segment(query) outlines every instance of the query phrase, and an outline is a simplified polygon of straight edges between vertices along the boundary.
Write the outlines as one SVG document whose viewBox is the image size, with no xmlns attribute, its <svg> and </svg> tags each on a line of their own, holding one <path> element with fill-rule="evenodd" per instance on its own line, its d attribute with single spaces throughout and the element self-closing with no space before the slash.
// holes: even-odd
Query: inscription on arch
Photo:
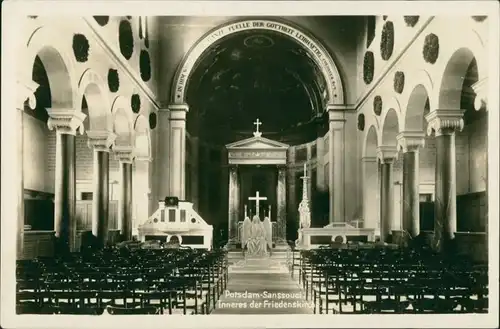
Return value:
<svg viewBox="0 0 500 329">
<path fill-rule="evenodd" d="M 291 38 L 300 44 L 311 56 L 320 69 L 327 83 L 328 101 L 331 104 L 344 104 L 342 84 L 338 70 L 333 60 L 323 46 L 305 32 L 298 29 L 285 23 L 268 20 L 246 20 L 225 25 L 205 35 L 194 47 L 188 54 L 177 73 L 171 94 L 173 103 L 185 103 L 187 82 L 196 62 L 206 49 L 222 38 L 238 32 L 250 30 L 269 30 L 283 34 Z"/>
</svg>

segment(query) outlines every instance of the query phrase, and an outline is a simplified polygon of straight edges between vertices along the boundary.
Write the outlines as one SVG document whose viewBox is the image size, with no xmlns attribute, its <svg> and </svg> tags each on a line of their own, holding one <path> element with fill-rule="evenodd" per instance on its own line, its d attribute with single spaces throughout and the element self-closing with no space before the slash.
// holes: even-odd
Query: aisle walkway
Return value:
<svg viewBox="0 0 500 329">
<path fill-rule="evenodd" d="M 291 279 L 287 271 L 283 268 L 269 260 L 256 260 L 242 261 L 230 267 L 229 279 L 227 289 L 220 298 L 215 309 L 211 314 L 312 314 L 312 306 L 307 302 L 303 293 L 296 282 Z"/>
</svg>

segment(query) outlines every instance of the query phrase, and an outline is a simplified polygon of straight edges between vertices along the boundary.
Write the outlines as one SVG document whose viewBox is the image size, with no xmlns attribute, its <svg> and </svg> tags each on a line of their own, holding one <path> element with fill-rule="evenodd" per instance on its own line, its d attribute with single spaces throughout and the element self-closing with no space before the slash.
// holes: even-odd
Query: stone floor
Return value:
<svg viewBox="0 0 500 329">
<path fill-rule="evenodd" d="M 297 282 L 292 280 L 290 275 L 280 263 L 268 258 L 262 259 L 248 259 L 240 261 L 231 266 L 229 270 L 229 278 L 227 289 L 220 298 L 212 314 L 313 314 L 312 306 L 306 302 L 304 295 Z"/>
</svg>

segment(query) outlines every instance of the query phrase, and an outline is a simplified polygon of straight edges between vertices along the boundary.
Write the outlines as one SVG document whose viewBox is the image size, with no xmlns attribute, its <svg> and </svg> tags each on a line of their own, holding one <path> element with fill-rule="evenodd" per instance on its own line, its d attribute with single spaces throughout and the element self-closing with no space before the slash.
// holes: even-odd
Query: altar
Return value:
<svg viewBox="0 0 500 329">
<path fill-rule="evenodd" d="M 242 240 L 242 229 L 245 218 L 251 218 L 256 214 L 262 221 L 266 216 L 271 221 L 272 241 L 273 246 L 286 244 L 286 170 L 288 145 L 263 137 L 258 127 L 263 123 L 257 119 L 254 123 L 256 130 L 252 137 L 226 145 L 228 153 L 229 175 L 228 236 L 228 248 L 240 248 Z"/>
<path fill-rule="evenodd" d="M 192 202 L 183 201 L 165 202 L 168 200 L 160 200 L 158 208 L 146 222 L 138 227 L 138 237 L 141 242 L 148 240 L 160 240 L 167 243 L 171 242 L 172 239 L 176 239 L 179 245 L 193 248 L 210 250 L 212 248 L 213 230 L 212 225 L 207 224 L 205 220 L 194 210 Z"/>
</svg>

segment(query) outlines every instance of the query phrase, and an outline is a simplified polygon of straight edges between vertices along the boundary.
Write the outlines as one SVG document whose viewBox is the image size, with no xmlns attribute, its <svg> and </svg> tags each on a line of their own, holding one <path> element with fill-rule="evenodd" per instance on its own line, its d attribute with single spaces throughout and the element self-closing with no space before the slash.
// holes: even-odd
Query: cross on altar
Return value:
<svg viewBox="0 0 500 329">
<path fill-rule="evenodd" d="M 256 201 L 256 215 L 259 216 L 259 209 L 260 201 L 263 200 L 261 201 L 267 200 L 267 197 L 260 197 L 260 193 L 258 190 L 255 197 L 249 197 L 248 199 L 251 201 Z"/>
</svg>

